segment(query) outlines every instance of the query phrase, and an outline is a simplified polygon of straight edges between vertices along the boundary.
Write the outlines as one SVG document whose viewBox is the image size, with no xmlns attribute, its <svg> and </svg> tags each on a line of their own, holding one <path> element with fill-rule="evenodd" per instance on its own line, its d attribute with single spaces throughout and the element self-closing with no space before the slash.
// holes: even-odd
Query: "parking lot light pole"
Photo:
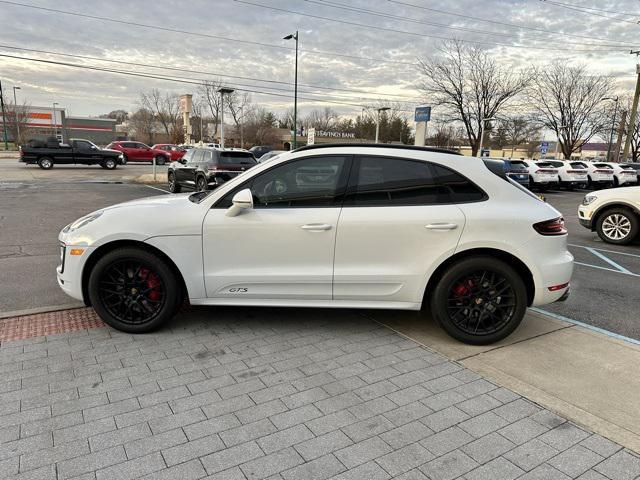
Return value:
<svg viewBox="0 0 640 480">
<path fill-rule="evenodd" d="M 57 140 L 58 131 L 57 130 L 56 107 L 58 104 L 57 102 L 53 102 L 53 121 L 55 133 L 54 134 Z"/>
<path fill-rule="evenodd" d="M 293 149 L 297 149 L 297 107 L 298 73 L 298 52 L 299 34 L 297 29 L 295 34 L 290 34 L 282 38 L 285 40 L 295 39 L 296 44 L 295 51 L 295 69 L 294 92 L 294 102 L 293 135 Z"/>
<path fill-rule="evenodd" d="M 481 121 L 480 143 L 478 149 L 477 156 L 480 157 L 482 156 L 482 151 L 484 138 L 485 128 L 485 123 L 488 121 L 495 120 L 493 119 L 495 118 L 492 117 L 488 118 L 482 118 Z"/>
<path fill-rule="evenodd" d="M 607 156 L 607 161 L 611 161 L 611 153 L 613 138 L 615 127 L 618 107 L 619 97 L 618 96 L 614 97 L 605 97 L 601 100 L 611 100 L 615 102 L 614 112 L 611 129 L 608 145 Z"/>
<path fill-rule="evenodd" d="M 225 148 L 224 131 L 224 95 L 233 93 L 235 91 L 232 89 L 222 87 L 218 91 L 221 95 L 221 122 L 220 129 L 221 141 L 220 145 L 223 150 Z"/>
<path fill-rule="evenodd" d="M 14 106 L 14 115 L 16 124 L 17 132 L 17 139 L 14 139 L 14 143 L 16 144 L 20 143 L 21 138 L 20 133 L 20 126 L 18 116 L 18 110 L 17 103 L 16 90 L 20 90 L 22 88 L 18 86 L 13 86 Z"/>
<path fill-rule="evenodd" d="M 377 109 L 376 125 L 375 144 L 379 143 L 379 134 L 380 120 L 380 116 L 381 112 L 390 110 L 390 107 L 382 107 Z"/>
</svg>

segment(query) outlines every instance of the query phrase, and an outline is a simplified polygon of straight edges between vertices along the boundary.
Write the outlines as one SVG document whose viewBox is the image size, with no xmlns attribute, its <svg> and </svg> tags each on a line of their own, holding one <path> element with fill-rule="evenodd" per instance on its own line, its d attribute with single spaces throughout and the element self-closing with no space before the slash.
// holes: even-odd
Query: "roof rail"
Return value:
<svg viewBox="0 0 640 480">
<path fill-rule="evenodd" d="M 431 152 L 442 153 L 457 155 L 462 155 L 461 153 L 447 149 L 432 147 L 427 147 L 408 145 L 393 144 L 357 143 L 332 143 L 330 144 L 317 144 L 300 147 L 294 150 L 295 152 L 317 149 L 343 147 L 357 147 L 380 148 L 387 148 L 409 150 L 415 150 Z"/>
</svg>

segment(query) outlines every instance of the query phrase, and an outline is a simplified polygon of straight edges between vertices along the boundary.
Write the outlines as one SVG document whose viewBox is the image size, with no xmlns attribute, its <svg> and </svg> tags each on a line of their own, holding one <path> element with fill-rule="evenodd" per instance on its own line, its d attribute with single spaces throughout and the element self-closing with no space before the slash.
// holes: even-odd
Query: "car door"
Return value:
<svg viewBox="0 0 640 480">
<path fill-rule="evenodd" d="M 82 140 L 73 140 L 72 143 L 74 159 L 75 163 L 83 164 L 87 164 L 94 163 L 93 156 L 98 154 L 93 150 L 93 146 L 90 142 Z"/>
<path fill-rule="evenodd" d="M 203 160 L 204 154 L 204 150 L 200 149 L 195 149 L 190 151 L 190 155 L 185 157 L 186 163 L 182 164 L 179 169 L 176 170 L 176 178 L 180 184 L 193 188 L 195 185 L 195 173 L 198 166 Z"/>
<path fill-rule="evenodd" d="M 354 161 L 348 188 L 338 226 L 335 254 L 333 300 L 353 300 L 416 303 L 421 302 L 426 280 L 426 273 L 438 262 L 454 253 L 465 224 L 465 218 L 461 210 L 451 202 L 450 188 L 438 180 L 437 175 L 449 175 L 452 171 L 418 160 L 373 156 L 357 156 Z M 458 182 L 464 184 L 466 179 L 458 178 Z"/>
<path fill-rule="evenodd" d="M 206 292 L 210 298 L 229 299 L 234 303 L 255 299 L 268 300 L 331 300 L 332 292 L 333 260 L 337 225 L 351 160 L 349 155 L 322 155 L 293 160 L 273 167 L 254 176 L 226 195 L 207 213 L 203 225 L 203 255 Z M 225 216 L 235 193 L 250 187 L 253 197 L 253 207 L 233 217 Z"/>
</svg>

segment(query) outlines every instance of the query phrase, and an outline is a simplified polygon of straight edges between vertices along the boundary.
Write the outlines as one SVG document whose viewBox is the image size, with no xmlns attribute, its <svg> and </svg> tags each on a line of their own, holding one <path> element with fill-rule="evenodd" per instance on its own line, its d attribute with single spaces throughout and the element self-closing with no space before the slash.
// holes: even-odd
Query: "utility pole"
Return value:
<svg viewBox="0 0 640 480">
<path fill-rule="evenodd" d="M 615 106 L 609 139 L 608 143 L 607 156 L 607 161 L 611 163 L 611 154 L 613 138 L 615 127 L 617 114 L 619 98 L 618 96 L 614 97 L 606 97 L 602 100 L 612 100 L 615 102 Z"/>
<path fill-rule="evenodd" d="M 636 126 L 636 119 L 639 97 L 640 99 L 640 64 L 637 64 L 636 67 L 637 78 L 632 109 L 630 114 L 629 123 L 622 159 L 623 163 L 627 159 L 629 152 L 633 134 Z M 635 54 L 637 58 L 640 54 L 640 51 L 631 51 L 630 54 Z"/>
<path fill-rule="evenodd" d="M 621 116 L 620 125 L 619 125 L 617 137 L 616 146 L 613 157 L 613 162 L 620 163 L 620 155 L 622 140 L 624 134 L 627 114 L 627 110 L 623 110 Z"/>
<path fill-rule="evenodd" d="M 3 132 L 5 151 L 9 150 L 8 149 L 7 128 L 7 124 L 5 112 L 5 108 L 1 80 L 0 83 L 0 104 L 2 113 L 3 127 Z"/>
</svg>

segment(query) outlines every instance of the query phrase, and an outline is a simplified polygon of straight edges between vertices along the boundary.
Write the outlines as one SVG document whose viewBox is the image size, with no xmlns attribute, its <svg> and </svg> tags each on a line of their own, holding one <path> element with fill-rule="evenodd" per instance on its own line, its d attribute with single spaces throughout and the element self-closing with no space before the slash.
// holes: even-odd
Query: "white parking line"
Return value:
<svg viewBox="0 0 640 480">
<path fill-rule="evenodd" d="M 149 185 L 145 185 L 146 187 L 163 192 L 164 193 L 170 193 L 169 191 L 156 187 Z"/>
<path fill-rule="evenodd" d="M 604 267 L 596 265 L 585 263 L 574 261 L 574 264 L 577 265 L 589 267 L 593 268 L 607 271 L 620 274 L 627 275 L 635 277 L 640 277 L 640 274 L 636 274 L 628 271 L 626 272 L 621 271 L 616 269 Z"/>
<path fill-rule="evenodd" d="M 622 273 L 631 274 L 632 272 L 610 259 L 608 257 L 594 249 L 595 248 L 586 247 L 586 250 L 604 261 L 618 270 Z"/>
<path fill-rule="evenodd" d="M 564 316 L 535 307 L 529 308 L 534 311 L 542 314 L 547 315 L 553 318 L 579 326 L 605 335 L 620 340 L 637 345 L 640 345 L 640 340 L 628 337 L 591 325 Z"/>
<path fill-rule="evenodd" d="M 626 256 L 637 257 L 635 258 L 640 258 L 640 254 L 635 254 L 613 250 L 609 250 L 600 248 L 586 246 L 582 245 L 574 244 L 568 244 L 568 246 L 572 247 L 576 247 L 586 249 L 592 249 L 597 250 L 601 252 L 612 253 Z"/>
</svg>

